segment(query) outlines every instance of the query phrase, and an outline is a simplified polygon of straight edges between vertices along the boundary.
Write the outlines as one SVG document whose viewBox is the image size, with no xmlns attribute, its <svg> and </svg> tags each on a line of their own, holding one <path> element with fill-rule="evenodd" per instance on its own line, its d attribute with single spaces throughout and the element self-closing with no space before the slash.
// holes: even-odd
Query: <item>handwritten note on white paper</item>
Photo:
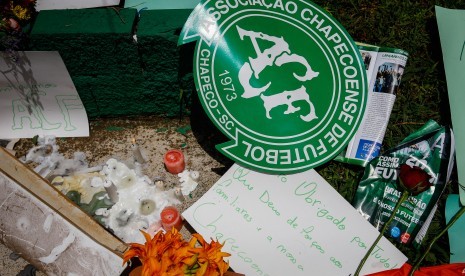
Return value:
<svg viewBox="0 0 465 276">
<path fill-rule="evenodd" d="M 204 196 L 183 213 L 183 217 L 201 234 L 207 239 L 211 237 L 225 243 L 223 250 L 233 255 L 229 259 L 231 267 L 236 271 L 248 275 L 317 275 L 322 276 L 353 275 L 360 261 L 378 234 L 377 230 L 370 224 L 314 170 L 291 175 L 269 175 L 248 170 L 235 164 Z M 362 274 L 371 273 L 401 267 L 407 258 L 387 240 L 383 238 L 366 263 Z"/>
<path fill-rule="evenodd" d="M 120 0 L 81 0 L 77 1 L 73 0 L 37 0 L 36 7 L 37 11 L 44 10 L 69 9 L 76 9 L 89 8 L 109 6 L 119 5 Z"/>
<path fill-rule="evenodd" d="M 30 138 L 36 135 L 42 136 L 49 135 L 60 137 L 70 137 L 89 136 L 89 129 L 87 115 L 85 109 L 68 72 L 58 52 L 18 52 L 15 59 L 8 53 L 0 52 L 0 138 L 4 139 L 23 138 Z"/>
</svg>

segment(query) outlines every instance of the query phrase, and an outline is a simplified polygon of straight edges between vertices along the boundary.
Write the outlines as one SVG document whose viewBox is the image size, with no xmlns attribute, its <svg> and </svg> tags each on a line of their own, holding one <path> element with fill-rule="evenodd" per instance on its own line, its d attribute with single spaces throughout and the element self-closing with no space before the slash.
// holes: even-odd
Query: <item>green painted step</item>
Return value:
<svg viewBox="0 0 465 276">
<path fill-rule="evenodd" d="M 179 114 L 179 95 L 173 92 L 172 83 L 168 80 L 162 80 L 155 82 L 145 81 L 142 75 L 137 76 L 133 75 L 122 75 L 118 76 L 73 76 L 72 78 L 75 85 L 85 106 L 89 117 L 106 117 L 128 115 L 141 115 L 156 114 L 171 117 Z M 92 113 L 88 108 L 92 108 Z"/>
<path fill-rule="evenodd" d="M 32 50 L 59 51 L 67 67 L 90 118 L 109 116 L 154 114 L 158 115 L 173 116 L 186 113 L 189 108 L 184 101 L 181 105 L 180 98 L 181 93 L 187 99 L 194 89 L 192 77 L 192 65 L 194 44 L 177 47 L 177 41 L 181 29 L 190 14 L 191 10 L 159 10 L 141 11 L 139 20 L 136 9 L 122 9 L 117 12 L 110 8 L 99 8 L 95 9 L 40 11 L 31 33 Z M 132 36 L 137 33 L 137 44 Z"/>
<path fill-rule="evenodd" d="M 140 66 L 137 47 L 133 40 L 133 29 L 137 14 L 137 9 L 122 9 L 118 11 L 111 8 L 100 8 L 96 9 L 52 10 L 40 11 L 30 35 L 32 50 L 47 51 L 59 51 L 71 75 L 114 75 L 123 72 L 127 74 L 135 74 L 140 73 Z"/>
</svg>

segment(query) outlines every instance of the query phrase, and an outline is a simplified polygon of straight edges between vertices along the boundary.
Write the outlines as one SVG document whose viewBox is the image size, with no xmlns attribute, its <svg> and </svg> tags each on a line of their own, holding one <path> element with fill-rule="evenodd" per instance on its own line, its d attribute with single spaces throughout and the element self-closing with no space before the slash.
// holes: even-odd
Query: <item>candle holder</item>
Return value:
<svg viewBox="0 0 465 276">
<path fill-rule="evenodd" d="M 162 210 L 160 214 L 162 226 L 165 230 L 165 231 L 170 232 L 173 227 L 179 231 L 182 227 L 183 223 L 182 218 L 177 208 L 173 206 L 167 206 Z"/>
<path fill-rule="evenodd" d="M 182 152 L 182 151 L 175 149 L 171 149 L 166 152 L 164 156 L 164 163 L 167 170 L 169 172 L 173 174 L 177 174 L 182 172 L 183 170 L 184 172 L 185 166 L 184 156 Z"/>
</svg>

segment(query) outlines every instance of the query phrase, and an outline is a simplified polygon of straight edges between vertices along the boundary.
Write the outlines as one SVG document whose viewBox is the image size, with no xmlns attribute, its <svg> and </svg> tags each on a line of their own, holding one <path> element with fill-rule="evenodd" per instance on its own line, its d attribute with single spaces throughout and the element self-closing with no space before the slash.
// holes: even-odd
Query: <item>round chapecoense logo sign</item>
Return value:
<svg viewBox="0 0 465 276">
<path fill-rule="evenodd" d="M 367 99 L 366 73 L 357 48 L 351 38 L 338 22 L 318 6 L 308 1 L 261 0 L 218 0 L 205 1 L 197 6 L 186 23 L 180 37 L 180 44 L 197 40 L 194 61 L 194 77 L 200 100 L 207 114 L 213 122 L 231 141 L 217 146 L 218 150 L 238 163 L 256 170 L 272 173 L 293 173 L 314 168 L 332 159 L 344 148 L 355 133 L 362 119 Z"/>
</svg>

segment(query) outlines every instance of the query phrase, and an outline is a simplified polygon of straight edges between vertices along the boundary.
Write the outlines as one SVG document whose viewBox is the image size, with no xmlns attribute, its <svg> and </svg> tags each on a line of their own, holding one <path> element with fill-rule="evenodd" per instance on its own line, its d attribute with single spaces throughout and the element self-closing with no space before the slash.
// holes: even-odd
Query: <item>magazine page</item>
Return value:
<svg viewBox="0 0 465 276">
<path fill-rule="evenodd" d="M 360 44 L 359 49 L 367 70 L 367 77 L 369 84 L 369 93 L 367 105 L 364 117 L 359 129 L 349 144 L 346 151 L 341 154 L 336 160 L 365 166 L 369 161 L 378 156 L 385 133 L 389 119 L 396 97 L 407 60 L 408 56 L 407 52 L 397 49 Z"/>
</svg>

